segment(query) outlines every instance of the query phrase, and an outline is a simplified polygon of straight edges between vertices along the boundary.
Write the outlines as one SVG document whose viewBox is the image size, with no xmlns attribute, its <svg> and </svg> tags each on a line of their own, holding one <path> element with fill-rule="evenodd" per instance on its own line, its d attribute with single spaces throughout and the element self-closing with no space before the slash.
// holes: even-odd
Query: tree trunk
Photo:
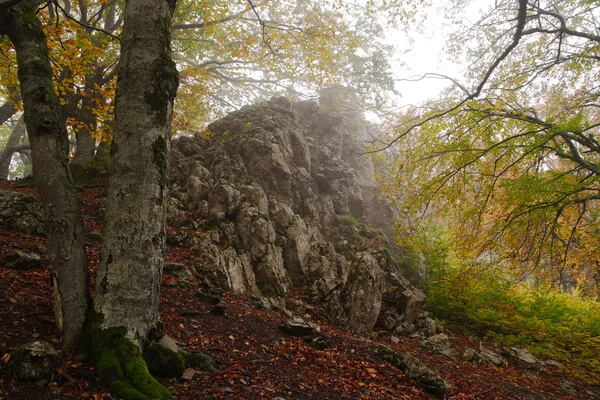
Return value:
<svg viewBox="0 0 600 400">
<path fill-rule="evenodd" d="M 85 127 L 79 129 L 76 133 L 76 151 L 71 163 L 78 164 L 82 166 L 86 166 L 94 160 L 96 145 L 96 140 L 90 133 L 96 129 L 96 119 L 91 110 L 93 106 L 93 99 L 87 96 L 82 99 L 81 109 L 78 110 L 77 120 L 85 125 Z"/>
<path fill-rule="evenodd" d="M 14 103 L 10 100 L 6 102 L 1 106 L 0 107 L 0 125 L 3 124 L 14 115 L 17 111 L 17 110 L 14 104 Z"/>
<path fill-rule="evenodd" d="M 172 107 L 178 84 L 177 72 L 170 53 L 170 27 L 175 1 L 159 0 L 129 0 L 126 7 L 124 27 L 121 43 L 120 65 L 115 107 L 111 176 L 107 197 L 100 266 L 96 282 L 94 310 L 100 317 L 102 329 L 125 328 L 126 337 L 142 348 L 150 333 L 161 329 L 158 305 L 165 247 L 165 204 L 167 197 L 167 161 L 170 139 Z"/>
<path fill-rule="evenodd" d="M 8 88 L 8 92 L 9 96 L 8 100 L 0 107 L 0 125 L 4 124 L 8 120 L 18 111 L 15 104 L 21 101 L 21 96 L 16 87 L 11 84 Z"/>
<path fill-rule="evenodd" d="M 19 151 L 24 150 L 24 148 L 17 146 L 26 132 L 25 122 L 22 116 L 18 121 L 16 125 L 13 129 L 7 141 L 7 143 L 4 149 L 0 155 L 0 179 L 7 179 L 12 158 L 13 153 Z"/>
<path fill-rule="evenodd" d="M 78 197 L 68 166 L 68 139 L 65 127 L 60 122 L 58 100 L 54 91 L 45 35 L 35 13 L 38 0 L 24 0 L 20 2 L 0 2 L 0 33 L 8 36 L 14 44 L 17 56 L 18 74 L 25 111 L 24 116 L 33 155 L 33 169 L 35 181 L 43 203 L 46 221 L 48 260 L 52 275 L 56 282 L 56 296 L 61 299 L 61 306 L 56 310 L 65 323 L 62 327 L 64 344 L 67 348 L 72 346 L 82 329 L 89 306 L 87 259 L 83 243 L 83 230 Z M 11 3 L 16 5 L 11 7 L 6 5 Z"/>
</svg>

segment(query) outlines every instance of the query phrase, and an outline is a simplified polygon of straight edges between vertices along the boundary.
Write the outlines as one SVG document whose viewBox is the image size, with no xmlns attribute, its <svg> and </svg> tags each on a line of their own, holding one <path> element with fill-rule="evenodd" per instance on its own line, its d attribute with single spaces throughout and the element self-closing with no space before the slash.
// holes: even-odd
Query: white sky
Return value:
<svg viewBox="0 0 600 400">
<path fill-rule="evenodd" d="M 401 52 L 396 55 L 394 66 L 394 77 L 402 79 L 421 76 L 426 73 L 438 73 L 462 80 L 465 67 L 459 60 L 450 61 L 445 49 L 447 38 L 455 27 L 445 14 L 444 9 L 448 4 L 449 0 L 435 0 L 435 4 L 425 9 L 426 19 L 420 26 L 420 33 L 411 28 L 409 34 L 397 29 L 390 29 L 387 35 L 389 42 L 397 46 L 399 50 L 407 49 L 407 53 Z M 432 98 L 437 97 L 442 90 L 449 85 L 449 81 L 432 78 L 428 78 L 417 82 L 396 82 L 396 89 L 403 94 L 397 103 L 401 106 L 420 103 Z M 494 4 L 494 0 L 473 0 L 458 17 L 463 19 L 467 18 L 473 22 L 481 15 L 481 9 L 485 9 Z"/>
</svg>

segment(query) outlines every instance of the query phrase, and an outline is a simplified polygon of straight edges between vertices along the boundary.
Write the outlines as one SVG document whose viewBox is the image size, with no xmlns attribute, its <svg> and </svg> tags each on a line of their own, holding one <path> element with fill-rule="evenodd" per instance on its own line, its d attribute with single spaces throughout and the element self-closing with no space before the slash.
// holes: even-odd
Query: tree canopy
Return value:
<svg viewBox="0 0 600 400">
<path fill-rule="evenodd" d="M 408 210 L 407 217 L 411 224 L 424 217 L 442 218 L 461 244 L 462 254 L 477 264 L 517 267 L 516 277 L 522 279 L 529 277 L 567 287 L 580 283 L 591 294 L 597 294 L 599 251 L 596 238 L 599 226 L 598 203 L 600 196 L 600 155 L 598 101 L 598 55 L 600 43 L 597 27 L 600 5 L 587 1 L 521 1 L 495 1 L 474 25 L 464 22 L 463 29 L 450 40 L 450 49 L 456 57 L 463 57 L 470 63 L 465 79 L 447 77 L 453 84 L 440 100 L 406 112 L 397 122 L 385 143 L 398 145 L 388 153 L 387 187 L 389 194 Z M 469 1 L 454 1 L 454 7 L 464 7 Z"/>
</svg>

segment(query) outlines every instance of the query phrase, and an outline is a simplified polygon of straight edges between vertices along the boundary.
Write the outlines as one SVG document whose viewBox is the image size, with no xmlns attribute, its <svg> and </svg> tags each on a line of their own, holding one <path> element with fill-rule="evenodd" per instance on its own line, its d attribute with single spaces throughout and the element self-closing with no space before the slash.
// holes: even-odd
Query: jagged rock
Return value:
<svg viewBox="0 0 600 400">
<path fill-rule="evenodd" d="M 303 315 L 307 313 L 307 305 L 301 300 L 297 298 L 291 298 L 286 301 L 286 308 L 300 315 Z"/>
<path fill-rule="evenodd" d="M 0 262 L 0 267 L 3 268 L 17 270 L 30 270 L 42 268 L 40 255 L 33 253 L 28 253 L 18 250 L 13 250 L 8 253 L 4 256 Z"/>
<path fill-rule="evenodd" d="M 58 361 L 58 354 L 50 344 L 44 341 L 34 341 L 23 346 L 11 354 L 8 368 L 10 376 L 18 380 L 36 382 L 40 384 L 48 383 L 52 378 L 55 367 Z"/>
<path fill-rule="evenodd" d="M 369 123 L 357 115 L 342 117 L 332 114 L 314 102 L 293 103 L 284 98 L 274 98 L 269 101 L 245 107 L 208 126 L 211 136 L 173 139 L 171 155 L 169 222 L 181 224 L 193 231 L 186 237 L 168 236 L 171 244 L 187 243 L 197 251 L 195 268 L 199 280 L 206 286 L 265 296 L 284 296 L 291 286 L 308 286 L 312 288 L 311 300 L 325 301 L 325 313 L 331 321 L 341 326 L 365 332 L 371 330 L 378 315 L 387 278 L 400 272 L 391 254 L 398 250 L 384 236 L 393 232 L 393 209 L 380 197 L 371 161 L 359 156 L 360 147 L 371 137 Z M 360 220 L 361 228 L 349 239 L 340 222 L 346 217 Z M 411 324 L 419 306 L 412 298 L 401 312 Z M 402 280 L 404 291 L 411 286 Z"/>
<path fill-rule="evenodd" d="M 529 364 L 536 364 L 541 362 L 527 350 L 513 347 L 509 349 L 504 349 L 503 353 L 507 356 Z"/>
<path fill-rule="evenodd" d="M 462 358 L 469 362 L 473 363 L 477 362 L 481 362 L 483 361 L 480 356 L 478 352 L 474 349 L 469 347 L 466 347 L 462 355 Z"/>
<path fill-rule="evenodd" d="M 417 380 L 425 390 L 439 396 L 443 396 L 452 388 L 447 382 L 437 374 L 429 369 L 423 362 L 416 358 L 402 353 L 385 346 L 380 346 L 375 349 L 376 356 L 389 363 L 395 366 L 407 374 L 411 378 Z"/>
<path fill-rule="evenodd" d="M 41 202 L 37 196 L 30 194 L 5 190 L 0 190 L 0 227 L 10 230 L 22 232 L 27 234 L 40 235 L 44 235 L 44 216 Z"/>
<path fill-rule="evenodd" d="M 197 253 L 196 261 L 194 267 L 198 275 L 208 279 L 211 284 L 224 290 L 229 290 L 254 295 L 259 293 L 254 272 L 251 265 L 251 261 L 248 255 L 243 253 L 238 253 L 231 245 L 235 245 L 235 239 L 231 239 L 232 232 L 232 228 L 229 224 L 225 224 L 222 230 L 211 230 L 199 233 L 191 239 L 192 247 Z"/>
<path fill-rule="evenodd" d="M 494 365 L 498 367 L 503 367 L 507 365 L 506 360 L 494 351 L 488 349 L 481 344 L 479 347 L 479 354 L 478 352 L 479 357 L 483 362 Z"/>
<path fill-rule="evenodd" d="M 274 310 L 285 313 L 287 310 L 285 301 L 281 298 L 276 298 L 259 296 L 254 298 L 254 304 L 255 308 L 265 310 Z"/>
<path fill-rule="evenodd" d="M 449 337 L 445 334 L 438 334 L 420 342 L 421 347 L 431 351 L 445 356 L 454 362 L 458 362 L 458 355 L 455 350 L 453 350 L 450 344 Z"/>
<path fill-rule="evenodd" d="M 548 360 L 540 361 L 540 363 L 544 366 L 561 367 L 562 367 L 562 364 L 555 360 L 550 359 Z"/>
<path fill-rule="evenodd" d="M 347 282 L 331 293 L 325 302 L 324 309 L 324 314 L 327 319 L 336 325 L 361 332 L 370 332 L 377 321 L 378 314 L 381 307 L 381 298 L 385 281 L 385 274 L 375 259 L 368 253 L 357 254 L 357 259 L 352 263 L 350 275 Z"/>
<path fill-rule="evenodd" d="M 320 331 L 320 327 L 310 321 L 306 321 L 299 317 L 295 317 L 287 321 L 284 325 L 280 326 L 280 330 L 289 335 L 302 337 L 312 335 L 317 335 Z"/>
<path fill-rule="evenodd" d="M 189 235 L 184 231 L 171 231 L 167 233 L 166 241 L 169 246 L 178 247 L 184 247 L 189 245 Z"/>
<path fill-rule="evenodd" d="M 415 324 L 416 329 L 426 337 L 430 337 L 439 334 L 443 333 L 443 328 L 433 319 L 427 316 L 428 317 L 420 318 L 418 319 Z"/>
<path fill-rule="evenodd" d="M 392 290 L 385 293 L 383 299 L 385 303 L 395 308 L 398 314 L 404 317 L 403 321 L 413 324 L 418 317 L 420 311 L 426 300 L 425 294 L 418 289 L 417 289 L 405 278 L 398 276 L 394 276 L 395 288 Z"/>
</svg>

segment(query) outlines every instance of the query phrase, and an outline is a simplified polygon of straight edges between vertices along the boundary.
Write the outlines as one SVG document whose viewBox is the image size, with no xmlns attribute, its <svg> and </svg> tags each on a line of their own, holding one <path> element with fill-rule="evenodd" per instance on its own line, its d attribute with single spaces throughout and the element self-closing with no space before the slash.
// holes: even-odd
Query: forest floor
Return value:
<svg viewBox="0 0 600 400">
<path fill-rule="evenodd" d="M 388 334 L 361 336 L 331 326 L 320 319 L 318 309 L 314 310 L 311 320 L 320 326 L 322 335 L 329 339 L 332 347 L 318 351 L 299 338 L 285 335 L 279 328 L 288 318 L 281 312 L 256 309 L 251 298 L 227 292 L 222 298 L 225 314 L 216 313 L 210 299 L 198 295 L 200 283 L 180 284 L 177 278 L 166 274 L 163 279 L 160 310 L 167 333 L 188 350 L 205 352 L 218 363 L 218 372 L 190 371 L 179 379 L 159 379 L 178 399 L 273 399 L 278 397 L 290 400 L 315 399 L 423 399 L 434 398 L 419 387 L 418 383 L 396 368 L 375 358 L 373 349 L 376 345 L 383 344 L 419 358 L 453 386 L 446 399 L 588 399 L 600 392 L 599 379 L 581 371 L 577 378 L 556 367 L 546 367 L 546 372 L 538 372 L 525 365 L 512 362 L 501 368 L 462 361 L 454 362 L 444 356 L 432 354 L 420 347 L 418 338 L 401 338 L 398 344 L 393 343 Z M 53 382 L 43 386 L 12 381 L 8 376 L 6 365 L 9 354 L 23 344 L 36 340 L 45 340 L 60 349 L 59 336 L 53 320 L 51 280 L 47 269 L 23 271 L 0 268 L 0 396 L 0 400 L 113 399 L 97 378 L 92 364 L 81 361 L 72 355 L 59 351 L 60 359 Z M 84 224 L 91 274 L 97 268 L 99 251 L 100 209 L 105 193 L 104 185 L 80 190 L 84 206 Z M 45 239 L 0 229 L 0 259 L 11 250 L 43 253 Z M 195 254 L 188 248 L 169 248 L 166 261 L 193 265 Z M 447 332 L 455 349 L 460 353 L 467 347 L 477 348 L 480 340 Z M 34 192 L 33 188 L 15 188 L 13 183 L 0 181 L 0 190 L 5 189 Z M 303 290 L 294 290 L 288 296 L 302 298 Z M 564 391 L 568 380 L 571 393 Z"/>
</svg>

